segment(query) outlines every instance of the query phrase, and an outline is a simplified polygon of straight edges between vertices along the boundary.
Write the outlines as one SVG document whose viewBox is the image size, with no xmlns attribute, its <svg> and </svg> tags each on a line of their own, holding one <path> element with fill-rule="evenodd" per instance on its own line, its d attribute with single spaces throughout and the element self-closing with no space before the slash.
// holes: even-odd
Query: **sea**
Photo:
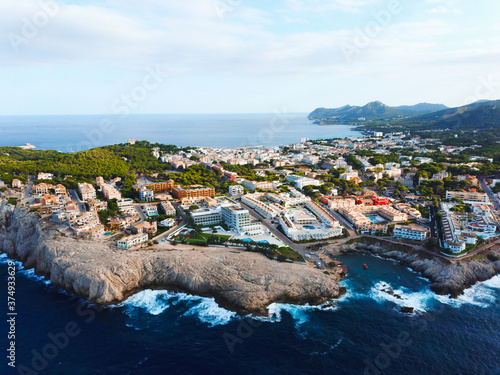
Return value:
<svg viewBox="0 0 500 375">
<path fill-rule="evenodd" d="M 500 277 L 476 284 L 457 299 L 436 295 L 429 288 L 430 282 L 400 264 L 361 253 L 339 257 L 347 265 L 349 273 L 342 283 L 348 292 L 330 305 L 316 307 L 271 304 L 269 317 L 240 316 L 221 307 L 212 299 L 164 290 L 147 290 L 134 295 L 119 305 L 102 308 L 94 306 L 53 286 L 49 281 L 17 263 L 15 300 L 17 313 L 15 330 L 16 368 L 8 367 L 6 336 L 10 326 L 7 322 L 7 287 L 8 257 L 0 256 L 0 310 L 5 312 L 0 324 L 3 345 L 0 366 L 0 374 L 98 375 L 221 374 L 450 374 L 474 375 L 500 374 L 500 288 Z M 402 306 L 415 308 L 413 315 L 401 313 Z M 401 299 L 384 292 L 389 286 Z M 365 263 L 370 267 L 366 270 L 362 268 Z"/>
<path fill-rule="evenodd" d="M 304 138 L 313 139 L 350 138 L 363 136 L 353 125 L 320 126 L 307 119 L 307 114 L 297 114 L 278 111 L 270 114 L 202 114 L 180 115 L 171 114 L 163 115 L 130 115 L 126 116 L 112 115 L 62 116 L 0 116 L 0 146 L 18 146 L 29 143 L 43 150 L 52 149 L 63 152 L 75 152 L 112 144 L 126 143 L 130 139 L 147 140 L 153 143 L 173 144 L 179 146 L 192 146 L 222 148 L 257 146 L 271 146 L 288 145 L 300 142 Z"/>
<path fill-rule="evenodd" d="M 298 306 L 274 303 L 269 307 L 270 317 L 240 316 L 219 306 L 213 299 L 165 290 L 146 290 L 132 296 L 122 303 L 104 308 L 92 305 L 60 289 L 17 261 L 15 293 L 8 290 L 8 257 L 0 254 L 0 333 L 1 338 L 0 374 L 64 375 L 263 374 L 320 374 L 407 375 L 420 374 L 481 375 L 500 374 L 500 276 L 473 286 L 457 299 L 435 295 L 430 288 L 430 282 L 401 264 L 362 253 L 343 255 L 338 259 L 348 266 L 348 275 L 341 283 L 348 291 L 342 297 L 322 306 Z M 29 142 L 40 148 L 72 151 L 121 142 L 133 138 L 187 146 L 232 147 L 250 145 L 277 145 L 298 142 L 302 137 L 315 138 L 350 137 L 359 135 L 350 127 L 320 127 L 309 122 L 304 115 L 290 118 L 286 127 L 279 127 L 279 114 L 268 115 L 178 116 L 143 116 L 137 123 L 130 117 L 122 120 L 119 130 L 108 133 L 106 127 L 101 128 L 99 116 L 0 118 L 1 145 L 17 145 Z M 8 321 L 8 296 L 15 298 L 15 325 Z M 14 341 L 16 368 L 9 366 L 10 341 Z M 401 307 L 413 307 L 415 314 L 401 313 Z M 400 298 L 385 292 L 390 287 Z M 88 134 L 94 134 L 94 141 L 89 141 Z M 16 338 L 8 339 L 9 332 Z"/>
</svg>

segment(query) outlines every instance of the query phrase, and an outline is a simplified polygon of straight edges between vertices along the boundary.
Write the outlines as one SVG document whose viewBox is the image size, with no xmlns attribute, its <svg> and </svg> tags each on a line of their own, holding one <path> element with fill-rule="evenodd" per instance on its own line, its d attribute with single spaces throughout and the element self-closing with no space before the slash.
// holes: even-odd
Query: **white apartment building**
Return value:
<svg viewBox="0 0 500 375">
<path fill-rule="evenodd" d="M 331 198 L 327 198 L 328 200 L 328 207 L 333 210 L 336 210 L 340 208 L 344 208 L 353 207 L 356 205 L 356 201 L 354 199 L 348 198 L 337 197 L 333 197 Z"/>
<path fill-rule="evenodd" d="M 134 211 L 134 202 L 133 200 L 129 198 L 127 198 L 123 199 L 117 200 L 117 204 L 119 208 L 122 212 L 127 212 Z"/>
<path fill-rule="evenodd" d="M 306 196 L 302 194 L 299 195 L 301 196 L 292 196 L 292 194 L 284 193 L 277 194 L 271 193 L 270 193 L 266 195 L 266 197 L 274 202 L 278 203 L 282 205 L 286 208 L 295 206 L 303 204 L 305 204 L 311 201 L 311 198 Z"/>
<path fill-rule="evenodd" d="M 213 225 L 221 223 L 222 219 L 220 207 L 213 207 L 211 208 L 206 208 L 194 211 L 190 213 L 190 215 L 196 225 L 207 226 Z"/>
<path fill-rule="evenodd" d="M 107 201 L 108 200 L 113 199 L 117 199 L 117 200 L 122 198 L 121 194 L 116 188 L 111 185 L 107 184 L 102 184 L 101 187 L 103 193 Z"/>
<path fill-rule="evenodd" d="M 78 189 L 82 198 L 82 200 L 87 200 L 96 199 L 96 191 L 93 185 L 92 185 L 88 183 L 79 183 L 78 185 Z"/>
<path fill-rule="evenodd" d="M 41 172 L 43 173 L 38 173 L 37 179 L 40 180 L 52 180 L 54 176 L 53 175 L 52 173 L 45 173 Z"/>
<path fill-rule="evenodd" d="M 236 207 L 221 207 L 221 212 L 222 218 L 228 227 L 240 234 L 251 235 L 260 235 L 264 233 L 263 227 L 261 223 L 256 222 L 252 222 L 250 214 L 248 210 L 243 208 Z"/>
<path fill-rule="evenodd" d="M 239 231 L 241 228 L 249 225 L 251 221 L 250 212 L 246 209 L 234 207 L 221 207 L 221 214 L 224 221 L 230 228 Z"/>
<path fill-rule="evenodd" d="M 342 235 L 342 227 L 337 227 L 331 228 L 321 227 L 315 226 L 310 229 L 298 225 L 294 223 L 293 218 L 286 213 L 279 216 L 279 222 L 285 234 L 289 238 L 294 241 L 315 240 L 320 240 L 335 237 Z"/>
<path fill-rule="evenodd" d="M 146 188 L 147 187 L 142 187 L 139 191 L 139 198 L 141 201 L 150 202 L 154 201 L 154 191 Z"/>
<path fill-rule="evenodd" d="M 422 241 L 430 237 L 430 231 L 428 228 L 417 226 L 408 226 L 396 225 L 394 228 L 394 236 L 400 238 Z"/>
<path fill-rule="evenodd" d="M 297 189 L 302 189 L 306 186 L 320 186 L 321 184 L 322 183 L 318 180 L 306 177 L 295 175 L 291 175 L 287 177 L 288 181 L 292 182 Z"/>
<path fill-rule="evenodd" d="M 126 237 L 125 237 L 117 241 L 117 244 L 120 249 L 122 249 L 126 250 L 140 245 L 148 242 L 148 235 L 144 233 L 143 233 L 135 235 Z"/>
<path fill-rule="evenodd" d="M 229 196 L 234 198 L 238 198 L 242 196 L 244 194 L 244 190 L 243 186 L 239 185 L 233 185 L 229 187 Z"/>
<path fill-rule="evenodd" d="M 271 219 L 276 217 L 285 209 L 277 205 L 269 204 L 265 204 L 258 199 L 263 195 L 261 194 L 247 194 L 242 197 L 242 203 L 243 203 L 252 208 L 261 215 L 267 219 Z"/>
<path fill-rule="evenodd" d="M 254 191 L 257 189 L 266 190 L 264 191 L 270 190 L 274 190 L 274 187 L 273 182 L 262 181 L 262 182 L 255 181 L 243 180 L 242 185 L 246 188 L 252 191 Z"/>
<path fill-rule="evenodd" d="M 158 208 L 156 204 L 148 204 L 143 206 L 143 211 L 145 215 L 149 217 L 158 216 Z"/>
<path fill-rule="evenodd" d="M 314 213 L 316 216 L 320 218 L 321 222 L 325 225 L 329 227 L 340 227 L 340 225 L 338 221 L 328 212 L 320 206 L 314 202 L 313 203 L 312 201 L 306 204 L 307 209 Z"/>
<path fill-rule="evenodd" d="M 471 192 L 447 191 L 446 191 L 446 199 L 450 199 L 455 198 L 460 199 L 464 201 L 477 202 L 490 203 L 487 193 Z"/>
<path fill-rule="evenodd" d="M 176 214 L 176 210 L 172 203 L 167 201 L 164 201 L 160 203 L 160 207 L 163 213 L 168 216 L 175 216 Z"/>
</svg>

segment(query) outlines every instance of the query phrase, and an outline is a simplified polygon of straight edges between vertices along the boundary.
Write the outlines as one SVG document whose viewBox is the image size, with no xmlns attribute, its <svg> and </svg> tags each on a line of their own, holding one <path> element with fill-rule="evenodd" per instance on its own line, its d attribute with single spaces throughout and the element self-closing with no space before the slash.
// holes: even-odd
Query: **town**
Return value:
<svg viewBox="0 0 500 375">
<path fill-rule="evenodd" d="M 261 252 L 270 258 L 282 261 L 307 263 L 326 270 L 336 264 L 330 260 L 313 252 L 325 244 L 342 243 L 357 237 L 379 237 L 394 242 L 407 244 L 418 250 L 441 257 L 457 259 L 473 255 L 493 245 L 498 235 L 500 207 L 498 197 L 500 182 L 488 169 L 493 160 L 487 157 L 463 155 L 464 147 L 443 145 L 440 140 L 399 133 L 374 132 L 362 138 L 311 141 L 305 138 L 296 144 L 277 147 L 242 147 L 233 149 L 199 147 L 173 151 L 130 139 L 123 149 L 147 149 L 147 157 L 161 164 L 155 173 L 140 172 L 119 176 L 95 176 L 83 178 L 40 170 L 33 174 L 1 173 L 0 192 L 12 204 L 26 207 L 36 212 L 62 235 L 92 241 L 108 241 L 121 251 L 131 251 L 147 246 L 159 249 L 180 243 L 196 246 L 225 246 Z M 35 152 L 22 146 L 26 152 Z M 480 146 L 471 146 L 471 152 Z"/>
</svg>

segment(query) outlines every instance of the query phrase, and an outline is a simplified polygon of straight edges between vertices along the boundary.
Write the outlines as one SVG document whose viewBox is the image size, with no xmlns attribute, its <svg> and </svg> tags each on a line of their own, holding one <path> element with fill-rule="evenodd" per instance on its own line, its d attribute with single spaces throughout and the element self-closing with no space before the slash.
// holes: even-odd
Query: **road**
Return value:
<svg viewBox="0 0 500 375">
<path fill-rule="evenodd" d="M 146 219 L 145 215 L 141 208 L 141 204 L 135 202 L 134 207 L 139 216 L 141 220 L 139 223 L 140 224 L 142 224 Z"/>
<path fill-rule="evenodd" d="M 21 204 L 26 204 L 34 200 L 32 194 L 34 182 L 35 177 L 30 177 L 29 176 L 27 185 L 22 189 L 21 202 Z"/>
<path fill-rule="evenodd" d="M 480 185 L 482 189 L 488 196 L 490 200 L 493 204 L 495 208 L 497 211 L 500 210 L 500 204 L 497 198 L 489 186 L 490 185 L 487 185 L 484 179 L 480 179 Z"/>
<path fill-rule="evenodd" d="M 328 211 L 334 218 L 338 220 L 341 224 L 348 232 L 350 237 L 356 237 L 357 235 L 356 231 L 352 224 L 346 220 L 343 216 L 333 210 L 330 209 L 324 205 L 321 206 Z"/>
<path fill-rule="evenodd" d="M 78 194 L 75 190 L 69 190 L 69 194 L 71 199 L 76 203 L 81 215 L 87 211 L 85 202 L 81 200 Z"/>
<path fill-rule="evenodd" d="M 296 251 L 300 253 L 306 261 L 319 262 L 322 266 L 321 268 L 329 269 L 330 268 L 319 255 L 313 252 L 306 252 L 306 247 L 312 244 L 297 244 L 293 242 L 285 235 L 281 232 L 272 224 L 251 208 L 243 204 L 241 205 L 247 209 L 253 217 L 257 219 L 262 221 L 263 225 L 274 235 L 289 247 Z M 325 242 L 323 241 L 317 241 L 320 242 Z"/>
<path fill-rule="evenodd" d="M 436 214 L 436 210 L 434 206 L 429 206 L 430 221 L 428 225 L 431 231 L 431 237 L 437 238 L 438 237 L 437 226 Z"/>
<path fill-rule="evenodd" d="M 186 213 L 182 210 L 180 208 L 178 203 L 176 202 L 172 202 L 173 205 L 181 216 L 181 220 L 179 224 L 173 227 L 167 231 L 161 234 L 154 238 L 153 239 L 153 240 L 157 240 L 159 241 L 163 239 L 165 239 L 171 234 L 187 223 L 188 223 L 188 219 Z"/>
</svg>

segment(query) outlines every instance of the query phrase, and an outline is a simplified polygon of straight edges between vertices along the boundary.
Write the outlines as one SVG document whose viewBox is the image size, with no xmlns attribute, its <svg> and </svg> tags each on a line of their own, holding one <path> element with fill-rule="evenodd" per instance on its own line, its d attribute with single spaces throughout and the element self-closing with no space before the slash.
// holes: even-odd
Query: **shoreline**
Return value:
<svg viewBox="0 0 500 375">
<path fill-rule="evenodd" d="M 347 290 L 338 284 L 342 279 L 340 273 L 327 276 L 317 269 L 307 266 L 273 261 L 260 254 L 227 248 L 203 247 L 179 244 L 175 246 L 168 244 L 154 245 L 149 248 L 127 251 L 113 249 L 103 242 L 92 242 L 63 237 L 57 238 L 55 231 L 42 229 L 37 216 L 4 204 L 0 200 L 0 252 L 22 263 L 26 269 L 35 268 L 35 274 L 50 280 L 53 285 L 90 303 L 107 306 L 119 304 L 138 292 L 149 289 L 184 293 L 214 299 L 219 306 L 242 315 L 251 314 L 265 316 L 269 313 L 268 306 L 273 303 L 284 303 L 294 305 L 320 305 L 341 297 Z M 332 245 L 325 250 L 326 254 L 333 256 L 360 251 L 386 259 L 390 259 L 406 266 L 431 282 L 431 290 L 439 295 L 449 295 L 456 298 L 476 283 L 489 280 L 500 273 L 500 260 L 471 259 L 449 262 L 379 239 L 370 239 L 369 244 L 357 242 L 352 244 Z M 500 248 L 487 250 L 495 257 L 500 258 Z"/>
<path fill-rule="evenodd" d="M 114 249 L 105 243 L 58 237 L 56 233 L 42 229 L 36 216 L 0 203 L 0 251 L 21 262 L 26 269 L 35 268 L 35 274 L 49 279 L 53 285 L 94 304 L 103 305 L 114 305 L 122 302 L 132 295 L 145 289 L 177 291 L 203 297 L 212 297 L 222 307 L 240 314 L 268 315 L 267 307 L 273 303 L 320 305 L 341 296 L 345 289 L 339 286 L 340 274 L 327 275 L 314 268 L 302 265 L 276 262 L 260 254 L 223 248 L 199 248 L 178 245 L 165 250 L 144 249 L 127 252 Z"/>
<path fill-rule="evenodd" d="M 479 258 L 471 258 L 446 262 L 436 257 L 421 253 L 416 250 L 404 250 L 402 245 L 399 249 L 397 244 L 393 244 L 383 240 L 370 239 L 372 243 L 367 244 L 359 242 L 353 244 L 343 245 L 326 250 L 327 253 L 333 256 L 344 254 L 362 252 L 385 259 L 398 262 L 398 264 L 406 266 L 431 282 L 430 289 L 438 295 L 450 296 L 452 298 L 456 298 L 464 293 L 464 291 L 479 282 L 487 281 L 500 274 L 500 248 L 491 249 L 487 250 L 487 254 Z M 492 260 L 488 259 L 488 254 L 491 254 L 491 258 L 497 260 Z"/>
</svg>

